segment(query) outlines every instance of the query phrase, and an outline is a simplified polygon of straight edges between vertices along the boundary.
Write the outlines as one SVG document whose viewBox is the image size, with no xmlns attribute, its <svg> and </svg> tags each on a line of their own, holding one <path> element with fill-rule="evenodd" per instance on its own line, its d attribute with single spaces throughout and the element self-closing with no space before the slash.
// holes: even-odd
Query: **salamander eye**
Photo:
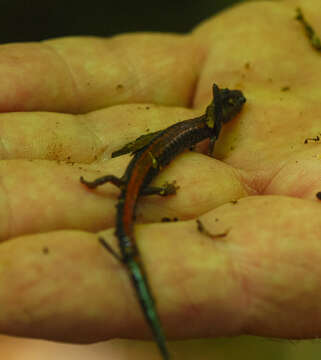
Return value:
<svg viewBox="0 0 321 360">
<path fill-rule="evenodd" d="M 237 90 L 232 90 L 225 94 L 224 93 L 225 97 L 223 100 L 223 123 L 227 122 L 236 115 L 240 111 L 246 100 L 244 96 L 241 91 Z"/>
<path fill-rule="evenodd" d="M 229 98 L 228 100 L 228 104 L 233 106 L 235 103 L 235 99 L 233 98 Z"/>
</svg>

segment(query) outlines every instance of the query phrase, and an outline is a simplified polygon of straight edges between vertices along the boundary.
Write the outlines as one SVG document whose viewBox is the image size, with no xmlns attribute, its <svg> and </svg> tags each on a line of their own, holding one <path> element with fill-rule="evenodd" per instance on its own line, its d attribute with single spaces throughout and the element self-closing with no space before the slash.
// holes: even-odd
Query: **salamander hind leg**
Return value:
<svg viewBox="0 0 321 360">
<path fill-rule="evenodd" d="M 141 193 L 141 195 L 158 195 L 163 196 L 172 195 L 176 194 L 176 193 L 180 186 L 176 185 L 176 181 L 175 180 L 172 182 L 166 182 L 160 187 L 150 186 L 144 189 Z"/>
<path fill-rule="evenodd" d="M 88 181 L 86 180 L 81 176 L 80 178 L 80 182 L 86 186 L 91 189 L 93 189 L 99 186 L 109 182 L 120 188 L 124 185 L 124 180 L 113 175 L 107 175 L 98 178 L 92 181 Z"/>
</svg>

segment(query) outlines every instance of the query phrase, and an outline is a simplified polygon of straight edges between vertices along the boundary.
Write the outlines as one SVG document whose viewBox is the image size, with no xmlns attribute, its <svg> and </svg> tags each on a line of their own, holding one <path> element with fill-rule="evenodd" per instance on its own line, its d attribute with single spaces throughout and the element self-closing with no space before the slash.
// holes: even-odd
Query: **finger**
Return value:
<svg viewBox="0 0 321 360">
<path fill-rule="evenodd" d="M 204 224 L 213 234 L 230 229 L 225 238 L 211 238 L 197 231 L 195 221 L 137 226 L 136 237 L 165 330 L 168 338 L 188 338 L 233 335 L 244 333 L 266 336 L 293 338 L 305 338 L 321 334 L 320 319 L 320 240 L 320 208 L 317 203 L 285 197 L 247 197 L 236 204 L 227 204 L 201 217 Z M 88 342 L 117 337 L 137 338 L 150 336 L 127 273 L 123 266 L 100 247 L 95 235 L 77 231 L 59 231 L 13 239 L 0 246 L 0 305 L 5 311 L 0 312 L 0 331 L 5 334 L 38 337 L 63 341 Z M 106 240 L 114 246 L 116 240 L 111 229 L 103 233 Z M 191 326 L 180 326 L 187 322 Z"/>
<path fill-rule="evenodd" d="M 92 194 L 81 185 L 79 179 L 84 172 L 81 166 L 55 163 L 46 161 L 34 161 L 14 160 L 0 162 L 1 193 L 0 208 L 1 219 L 0 226 L 0 237 L 2 241 L 14 236 L 65 228 L 88 229 L 93 231 L 110 226 L 113 222 L 114 212 L 114 206 L 117 196 L 117 189 L 110 187 L 104 189 L 104 196 L 100 193 Z M 97 223 L 96 214 L 100 212 L 104 214 Z"/>
<path fill-rule="evenodd" d="M 180 107 L 166 107 L 149 104 L 124 104 L 92 112 L 82 115 L 78 115 L 44 112 L 25 112 L 0 114 L 0 132 L 1 136 L 0 159 L 40 159 L 89 163 L 110 158 L 112 152 L 122 147 L 124 143 L 132 141 L 142 134 L 159 130 L 180 121 L 196 116 L 197 112 L 193 110 Z"/>
<path fill-rule="evenodd" d="M 121 176 L 128 162 L 128 155 L 109 161 L 103 165 L 99 164 L 88 166 L 83 165 L 42 161 L 13 160 L 0 162 L 1 195 L 0 208 L 0 238 L 4 240 L 19 235 L 49 231 L 60 229 L 75 229 L 91 231 L 98 231 L 114 225 L 116 213 L 115 207 L 119 191 L 114 185 L 108 184 L 94 190 L 87 189 L 79 180 L 81 175 L 87 180 L 92 180 L 103 175 L 110 174 Z M 168 166 L 153 184 L 157 186 L 162 185 L 167 181 L 176 181 L 180 188 L 175 196 L 162 197 L 156 196 L 144 197 L 139 203 L 137 210 L 137 221 L 160 221 L 165 217 L 187 219 L 203 213 L 218 205 L 247 195 L 247 191 L 243 186 L 240 176 L 234 170 L 220 162 L 196 153 L 187 153 L 176 160 L 174 166 Z M 198 186 L 201 182 L 203 187 Z"/>
<path fill-rule="evenodd" d="M 82 113 L 119 103 L 148 102 L 166 105 L 186 105 L 190 104 L 203 56 L 203 52 L 192 37 L 175 35 L 155 34 L 136 34 L 119 36 L 106 39 L 91 37 L 74 37 L 50 40 L 39 43 L 9 44 L 0 46 L 0 72 L 1 78 L 0 91 L 2 95 L 0 101 L 0 112 L 39 110 L 78 113 Z"/>
</svg>

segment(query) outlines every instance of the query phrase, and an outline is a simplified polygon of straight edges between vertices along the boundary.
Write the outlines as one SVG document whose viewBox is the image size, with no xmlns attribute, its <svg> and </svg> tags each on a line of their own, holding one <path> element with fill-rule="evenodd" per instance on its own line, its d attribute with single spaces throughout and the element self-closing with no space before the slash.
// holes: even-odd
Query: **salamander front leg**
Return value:
<svg viewBox="0 0 321 360">
<path fill-rule="evenodd" d="M 163 196 L 172 195 L 176 194 L 176 193 L 179 188 L 180 187 L 176 185 L 176 181 L 172 181 L 174 182 L 166 182 L 160 187 L 150 186 L 144 189 L 141 193 L 141 195 L 158 195 Z"/>
<path fill-rule="evenodd" d="M 218 137 L 214 136 L 210 138 L 208 150 L 208 155 L 212 157 L 214 157 L 214 153 L 215 143 L 217 139 L 217 138 Z"/>
<path fill-rule="evenodd" d="M 113 152 L 112 154 L 112 158 L 117 157 L 124 154 L 130 153 L 134 154 L 140 150 L 144 147 L 150 144 L 152 140 L 158 136 L 164 130 L 162 130 L 151 133 L 142 135 L 133 141 L 126 144 L 120 149 Z"/>
<path fill-rule="evenodd" d="M 120 178 L 117 177 L 113 175 L 105 175 L 107 176 L 103 176 L 92 181 L 86 181 L 81 175 L 80 180 L 80 182 L 88 187 L 88 188 L 93 189 L 99 186 L 109 182 L 120 188 L 124 185 L 124 181 Z"/>
</svg>

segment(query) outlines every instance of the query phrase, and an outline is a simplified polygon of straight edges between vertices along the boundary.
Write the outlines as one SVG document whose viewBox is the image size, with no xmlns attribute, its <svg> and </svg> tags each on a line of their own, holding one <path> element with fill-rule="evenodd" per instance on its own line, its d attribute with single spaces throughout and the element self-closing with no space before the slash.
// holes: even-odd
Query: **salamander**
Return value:
<svg viewBox="0 0 321 360">
<path fill-rule="evenodd" d="M 152 293 L 147 279 L 147 275 L 143 265 L 133 232 L 135 217 L 135 209 L 139 196 L 157 194 L 163 196 L 176 194 L 178 187 L 174 182 L 165 184 L 161 187 L 149 186 L 152 181 L 162 169 L 172 161 L 178 154 L 205 139 L 210 139 L 209 151 L 213 156 L 214 145 L 219 136 L 223 124 L 229 121 L 240 112 L 246 100 L 241 91 L 237 90 L 221 89 L 214 83 L 213 88 L 213 99 L 203 115 L 176 123 L 162 130 L 147 135 L 143 135 L 112 154 L 112 158 L 130 152 L 134 155 L 123 176 L 119 178 L 113 175 L 102 176 L 92 181 L 87 181 L 81 176 L 80 182 L 91 189 L 109 182 L 119 187 L 121 191 L 118 199 L 115 236 L 117 236 L 121 255 L 114 251 L 103 238 L 99 237 L 100 243 L 112 254 L 125 265 L 129 273 L 143 312 L 150 327 L 163 359 L 169 360 L 170 356 L 166 344 L 166 340 L 155 305 Z"/>
</svg>

